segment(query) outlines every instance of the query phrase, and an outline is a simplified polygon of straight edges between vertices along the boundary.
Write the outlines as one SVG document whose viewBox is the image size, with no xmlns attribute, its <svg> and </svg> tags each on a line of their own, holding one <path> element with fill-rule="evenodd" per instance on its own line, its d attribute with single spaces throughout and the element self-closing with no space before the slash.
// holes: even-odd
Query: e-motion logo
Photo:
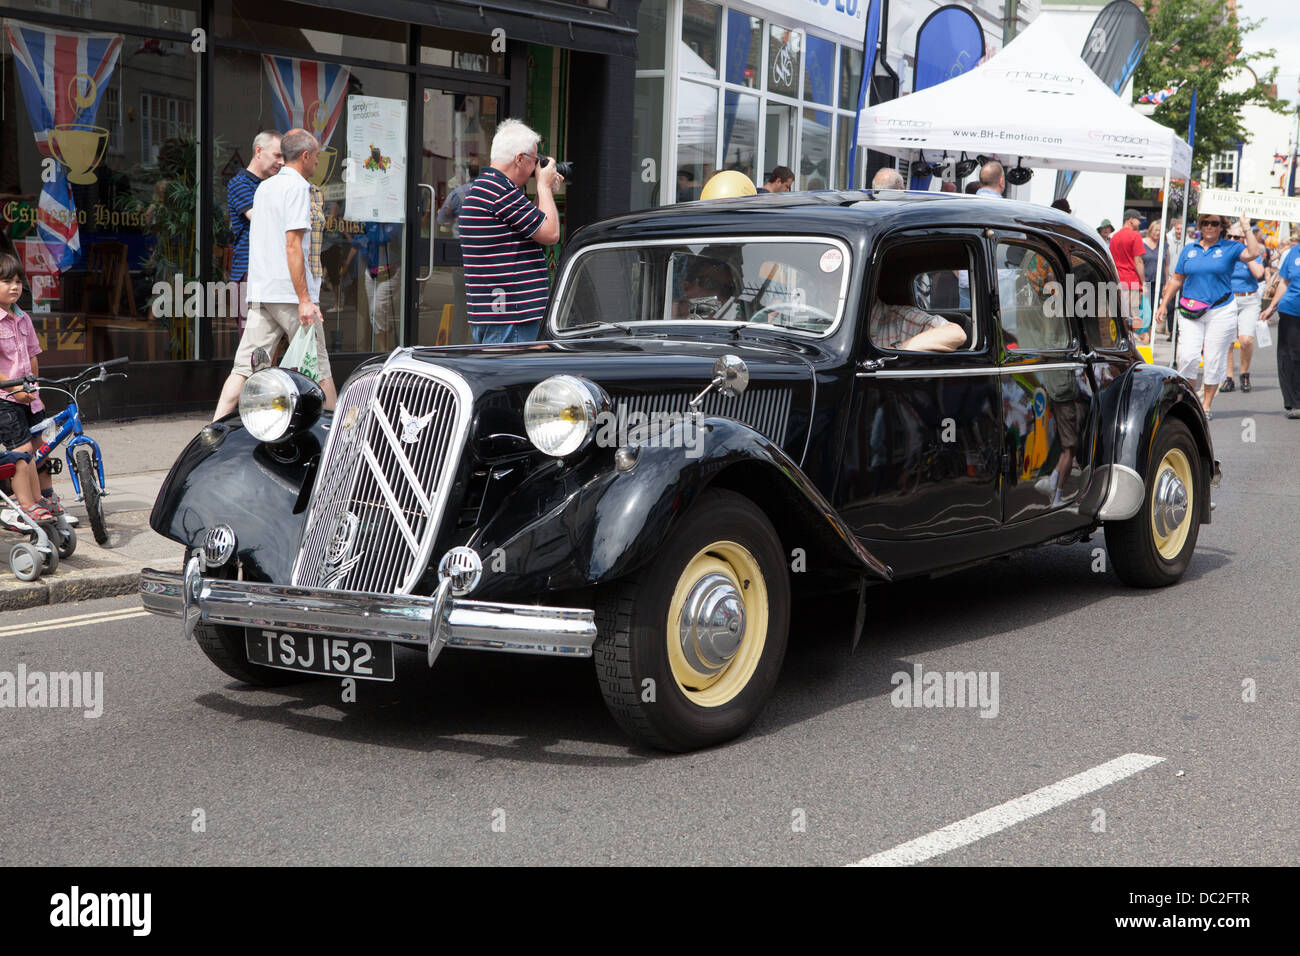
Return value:
<svg viewBox="0 0 1300 956">
<path fill-rule="evenodd" d="M 1150 144 L 1150 138 L 1109 133 L 1101 130 L 1089 130 L 1089 140 L 1110 144 L 1143 146 Z"/>
<path fill-rule="evenodd" d="M 986 75 L 994 79 L 1005 79 L 1012 82 L 1035 83 L 1047 83 L 1061 85 L 1083 85 L 1084 81 L 1083 77 L 1069 74 L 1063 74 L 1045 71 L 1005 70 L 987 71 Z"/>
<path fill-rule="evenodd" d="M 874 121 L 876 125 L 883 126 L 894 129 L 917 130 L 931 129 L 933 125 L 931 122 L 898 118 L 894 118 L 876 117 Z"/>
</svg>

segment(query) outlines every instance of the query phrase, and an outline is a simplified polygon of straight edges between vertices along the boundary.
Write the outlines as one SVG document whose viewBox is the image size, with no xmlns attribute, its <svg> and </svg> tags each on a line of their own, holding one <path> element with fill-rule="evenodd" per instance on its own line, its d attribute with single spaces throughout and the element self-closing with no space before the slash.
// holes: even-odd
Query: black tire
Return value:
<svg viewBox="0 0 1300 956">
<path fill-rule="evenodd" d="M 47 526 L 46 531 L 48 550 L 36 549 L 42 560 L 42 575 L 52 575 L 57 571 L 60 561 L 60 556 L 57 544 L 57 530 L 51 526 Z"/>
<path fill-rule="evenodd" d="M 283 686 L 302 682 L 311 676 L 250 663 L 246 654 L 243 628 L 234 626 L 199 623 L 195 628 L 194 634 L 197 644 L 210 661 L 227 675 L 247 684 L 262 687 Z M 232 566 L 222 577 L 234 577 L 235 572 Z M 184 554 L 184 560 L 189 561 L 189 551 Z"/>
<path fill-rule="evenodd" d="M 90 451 L 81 447 L 74 454 L 74 465 L 94 538 L 98 544 L 105 545 L 108 539 L 102 503 L 101 491 L 98 480 L 98 473 L 91 459 Z"/>
<path fill-rule="evenodd" d="M 35 547 L 26 542 L 18 542 L 11 547 L 9 558 L 10 568 L 15 577 L 24 582 L 34 582 L 41 576 L 43 563 L 41 554 Z"/>
<path fill-rule="evenodd" d="M 1186 570 L 1194 551 L 1199 531 L 1202 495 L 1206 493 L 1200 452 L 1188 428 L 1181 422 L 1171 418 L 1165 420 L 1156 436 L 1144 478 L 1146 489 L 1142 509 L 1129 520 L 1105 523 L 1104 531 L 1111 564 L 1120 580 L 1128 586 L 1146 588 L 1161 587 L 1177 582 Z M 1162 476 L 1167 472 L 1176 478 L 1186 494 L 1185 512 L 1179 520 L 1176 512 L 1156 501 L 1162 490 Z"/>
<path fill-rule="evenodd" d="M 53 533 L 57 541 L 58 552 L 60 559 L 67 559 L 75 553 L 77 545 L 77 538 L 74 528 L 61 521 Z"/>
<path fill-rule="evenodd" d="M 643 744 L 667 751 L 686 751 L 722 743 L 743 733 L 755 721 L 775 686 L 787 644 L 790 606 L 790 582 L 781 541 L 766 516 L 750 500 L 729 491 L 711 490 L 704 493 L 653 561 L 635 574 L 601 590 L 595 608 L 598 636 L 594 651 L 598 679 L 609 710 L 624 731 Z M 730 655 L 714 653 L 713 665 L 722 667 L 713 677 L 702 677 L 682 649 L 680 622 L 686 599 L 712 581 L 716 596 L 726 596 L 743 606 L 745 618 L 737 648 Z"/>
</svg>

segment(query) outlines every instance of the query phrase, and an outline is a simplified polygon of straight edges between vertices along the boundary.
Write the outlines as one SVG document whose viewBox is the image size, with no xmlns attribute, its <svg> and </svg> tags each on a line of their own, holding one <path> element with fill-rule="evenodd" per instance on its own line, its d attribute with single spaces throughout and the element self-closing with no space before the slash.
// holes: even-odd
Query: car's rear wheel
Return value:
<svg viewBox="0 0 1300 956">
<path fill-rule="evenodd" d="M 705 492 L 676 533 L 646 569 L 605 589 L 595 604 L 599 636 L 595 648 L 597 673 L 608 708 L 623 729 L 640 742 L 663 750 L 684 751 L 721 743 L 743 733 L 758 716 L 775 685 L 788 639 L 790 584 L 780 539 L 764 514 L 749 500 L 730 491 Z"/>
<path fill-rule="evenodd" d="M 1121 581 L 1133 587 L 1162 587 L 1176 582 L 1186 571 L 1197 541 L 1204 488 L 1199 452 L 1189 429 L 1181 421 L 1166 419 L 1156 436 L 1145 477 L 1146 487 L 1142 509 L 1129 520 L 1105 523 L 1105 535 L 1111 563 Z"/>
</svg>

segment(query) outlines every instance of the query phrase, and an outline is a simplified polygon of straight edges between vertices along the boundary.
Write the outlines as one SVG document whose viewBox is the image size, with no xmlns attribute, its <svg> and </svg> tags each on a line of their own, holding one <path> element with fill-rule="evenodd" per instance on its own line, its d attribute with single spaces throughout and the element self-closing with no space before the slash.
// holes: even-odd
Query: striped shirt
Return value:
<svg viewBox="0 0 1300 956">
<path fill-rule="evenodd" d="M 531 238 L 545 220 L 545 214 L 499 170 L 489 167 L 482 170 L 462 202 L 458 220 L 465 280 L 468 320 L 470 324 L 514 324 L 540 320 L 544 314 L 548 297 L 548 274 L 544 248 Z"/>
<path fill-rule="evenodd" d="M 256 189 L 262 181 L 246 169 L 241 169 L 231 177 L 227 184 L 227 196 L 232 247 L 232 258 L 229 279 L 233 281 L 243 280 L 247 277 L 249 254 L 249 238 L 250 221 L 245 214 L 253 207 Z"/>
</svg>

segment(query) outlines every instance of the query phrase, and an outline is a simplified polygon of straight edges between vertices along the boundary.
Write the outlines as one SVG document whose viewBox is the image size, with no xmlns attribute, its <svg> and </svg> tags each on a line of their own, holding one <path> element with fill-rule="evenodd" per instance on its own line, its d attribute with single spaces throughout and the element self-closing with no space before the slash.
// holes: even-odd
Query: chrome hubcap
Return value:
<svg viewBox="0 0 1300 956">
<path fill-rule="evenodd" d="M 1186 487 L 1180 478 L 1171 470 L 1166 470 L 1159 476 L 1153 495 L 1153 519 L 1157 532 L 1162 536 L 1168 536 L 1181 525 L 1187 514 L 1188 496 Z"/>
<path fill-rule="evenodd" d="M 711 676 L 721 672 L 740 650 L 745 633 L 746 623 L 744 600 L 731 579 L 721 573 L 709 573 L 693 586 L 684 604 L 679 623 L 681 647 L 688 664 L 700 674 Z"/>
</svg>

